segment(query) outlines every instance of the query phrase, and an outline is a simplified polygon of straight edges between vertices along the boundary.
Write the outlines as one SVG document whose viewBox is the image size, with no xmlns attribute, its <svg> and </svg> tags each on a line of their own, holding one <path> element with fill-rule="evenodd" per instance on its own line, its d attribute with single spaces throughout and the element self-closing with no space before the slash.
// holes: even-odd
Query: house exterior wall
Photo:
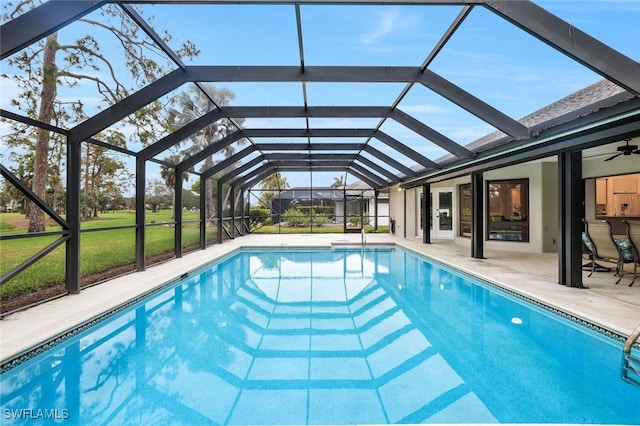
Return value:
<svg viewBox="0 0 640 426">
<path fill-rule="evenodd" d="M 335 203 L 335 214 L 334 219 L 335 223 L 343 223 L 344 221 L 344 202 L 338 201 L 336 202 Z"/>
<path fill-rule="evenodd" d="M 389 203 L 384 202 L 384 203 L 379 200 L 378 205 L 378 226 L 389 226 Z M 370 215 L 369 225 L 373 226 L 374 222 L 373 216 L 375 212 L 375 199 L 369 199 L 368 201 L 369 205 L 369 209 Z"/>
<path fill-rule="evenodd" d="M 529 185 L 529 242 L 484 240 L 484 244 L 487 249 L 509 250 L 521 252 L 557 252 L 558 234 L 558 172 L 557 161 L 537 161 L 486 172 L 484 174 L 483 193 L 485 194 L 484 203 L 483 220 L 486 228 L 487 215 L 486 182 L 493 180 L 518 179 L 528 179 Z M 416 238 L 419 215 L 418 197 L 421 187 L 403 190 L 393 187 L 390 191 L 390 214 L 396 221 L 396 231 L 394 235 L 409 238 Z M 459 197 L 459 186 L 470 182 L 469 176 L 431 184 L 431 188 L 453 188 L 453 213 L 454 217 L 453 226 L 455 242 L 462 245 L 470 245 L 470 238 L 459 237 L 458 211 Z M 407 198 L 406 205 L 406 214 L 403 210 L 405 193 Z"/>
<path fill-rule="evenodd" d="M 416 226 L 417 222 L 416 217 L 419 212 L 419 206 L 417 201 L 416 201 L 418 189 L 416 188 L 403 191 L 406 198 L 406 207 L 407 211 L 405 229 L 407 238 L 415 238 L 417 234 L 418 227 Z"/>
<path fill-rule="evenodd" d="M 559 187 L 558 172 L 558 164 L 555 162 L 542 162 L 541 179 L 542 202 L 541 206 L 542 210 L 542 252 L 558 252 L 558 228 L 559 224 L 558 203 L 558 191 Z"/>
<path fill-rule="evenodd" d="M 389 212 L 390 220 L 395 221 L 395 232 L 392 232 L 392 227 L 390 226 L 390 232 L 397 236 L 402 236 L 405 228 L 404 221 L 405 212 L 404 209 L 404 191 L 398 186 L 394 186 L 389 189 Z M 409 211 L 408 210 L 406 214 L 415 214 Z"/>
<path fill-rule="evenodd" d="M 404 203 L 403 198 L 405 193 L 407 198 L 406 227 L 406 234 L 407 238 L 415 238 L 419 236 L 419 232 L 420 227 L 419 204 L 420 200 L 419 195 L 423 187 L 410 188 L 403 191 L 398 190 L 398 187 L 395 187 L 390 190 L 390 202 L 392 211 L 396 211 L 397 206 L 393 206 L 398 199 L 400 203 Z M 430 185 L 432 189 L 443 188 L 449 188 L 453 189 L 453 199 L 452 207 L 454 219 L 457 220 L 458 202 L 459 204 L 457 186 L 461 184 L 470 182 L 469 177 L 464 177 Z M 458 234 L 458 222 L 454 220 L 453 227 L 454 236 Z M 398 213 L 390 215 L 401 219 L 405 216 L 400 209 Z M 467 242 L 468 239 L 461 239 Z M 402 225 L 404 230 L 404 222 Z"/>
</svg>

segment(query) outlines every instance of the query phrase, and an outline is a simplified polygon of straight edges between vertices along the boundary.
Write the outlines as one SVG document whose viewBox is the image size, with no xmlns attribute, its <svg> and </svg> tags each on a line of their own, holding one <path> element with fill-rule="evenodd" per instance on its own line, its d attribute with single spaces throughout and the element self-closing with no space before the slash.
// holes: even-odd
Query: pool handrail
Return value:
<svg viewBox="0 0 640 426">
<path fill-rule="evenodd" d="M 640 324 L 639 324 L 626 340 L 623 348 L 623 352 L 621 370 L 621 379 L 636 386 L 640 387 L 640 359 L 632 354 L 633 347 L 640 338 Z M 637 378 L 630 376 L 629 373 L 634 374 Z"/>
</svg>

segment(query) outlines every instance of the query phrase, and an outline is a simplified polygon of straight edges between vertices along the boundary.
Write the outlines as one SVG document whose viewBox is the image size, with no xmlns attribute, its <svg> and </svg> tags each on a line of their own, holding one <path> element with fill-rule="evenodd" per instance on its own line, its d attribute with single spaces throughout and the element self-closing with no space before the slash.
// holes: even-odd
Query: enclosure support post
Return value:
<svg viewBox="0 0 640 426">
<path fill-rule="evenodd" d="M 183 180 L 182 171 L 176 166 L 175 173 L 174 204 L 174 214 L 175 228 L 174 239 L 175 237 L 174 246 L 175 254 L 176 258 L 182 258 L 183 218 L 183 200 L 182 196 Z"/>
<path fill-rule="evenodd" d="M 346 190 L 346 186 L 347 185 L 343 186 L 343 233 L 347 233 L 347 199 Z"/>
<path fill-rule="evenodd" d="M 231 223 L 230 229 L 231 227 L 230 234 L 230 238 L 233 239 L 235 238 L 235 212 L 236 208 L 235 187 L 231 186 L 229 190 L 230 192 L 230 197 L 229 195 L 230 203 L 230 225 Z"/>
<path fill-rule="evenodd" d="M 141 271 L 145 270 L 145 191 L 146 173 L 145 160 L 137 156 L 136 161 L 136 204 L 135 216 L 136 220 L 136 270 Z"/>
<path fill-rule="evenodd" d="M 278 218 L 278 234 L 282 233 L 281 232 L 282 214 L 282 200 L 281 195 L 282 193 L 280 189 L 278 189 L 278 201 L 279 199 L 278 205 L 279 207 L 277 216 Z"/>
<path fill-rule="evenodd" d="M 584 288 L 582 281 L 581 239 L 584 196 L 584 192 L 582 176 L 582 151 L 560 153 L 558 157 L 558 182 L 559 188 L 558 192 L 559 218 L 558 265 L 559 269 L 558 274 L 560 284 L 572 287 Z"/>
<path fill-rule="evenodd" d="M 482 259 L 484 258 L 483 246 L 484 236 L 484 229 L 483 214 L 484 210 L 483 203 L 483 172 L 472 172 L 471 174 L 472 220 L 471 251 L 471 255 L 473 258 Z"/>
<path fill-rule="evenodd" d="M 223 186 L 222 182 L 218 181 L 217 184 L 217 214 L 218 218 L 217 225 L 217 243 L 222 245 L 223 239 Z"/>
<path fill-rule="evenodd" d="M 365 216 L 364 215 L 365 207 L 364 194 L 364 190 L 360 190 L 360 196 L 358 200 L 358 204 L 360 207 L 360 224 L 361 232 L 364 231 L 365 224 L 364 220 Z"/>
<path fill-rule="evenodd" d="M 423 213 L 421 219 L 422 223 L 423 235 L 423 244 L 430 244 L 431 242 L 430 218 L 431 207 L 430 184 L 426 183 L 422 185 L 422 191 L 423 195 L 422 200 L 422 204 L 421 208 Z"/>
<path fill-rule="evenodd" d="M 66 290 L 72 294 L 78 294 L 80 291 L 80 281 L 81 277 L 80 262 L 80 227 L 81 219 L 80 204 L 81 160 L 81 142 L 73 140 L 72 136 L 67 136 L 67 221 L 70 232 L 70 237 L 66 244 L 66 259 L 65 272 Z"/>
<path fill-rule="evenodd" d="M 244 200 L 245 204 L 245 212 L 246 217 L 245 224 L 245 234 L 250 234 L 251 232 L 250 222 L 251 216 L 251 201 L 252 193 L 250 188 L 246 193 L 246 199 Z M 270 218 L 272 213 L 270 209 Z"/>
<path fill-rule="evenodd" d="M 239 195 L 240 207 L 239 215 L 240 219 L 239 235 L 244 237 L 245 231 L 245 200 L 244 202 L 245 196 L 245 191 L 244 189 L 240 189 Z"/>
<path fill-rule="evenodd" d="M 379 190 L 375 189 L 377 190 L 374 190 L 374 232 L 377 232 L 378 228 L 379 198 Z"/>
<path fill-rule="evenodd" d="M 407 236 L 407 198 L 406 191 L 407 190 L 403 189 L 403 237 L 406 238 Z"/>
<path fill-rule="evenodd" d="M 208 219 L 206 215 L 207 208 L 206 201 L 206 178 L 201 176 L 200 179 L 200 228 L 200 247 L 202 250 L 206 249 L 206 235 L 207 221 Z"/>
<path fill-rule="evenodd" d="M 312 173 L 310 169 L 310 184 L 311 182 L 310 191 L 310 202 L 309 217 L 310 233 L 313 233 L 313 229 L 314 215 L 315 217 L 314 210 L 313 189 L 313 184 Z"/>
</svg>

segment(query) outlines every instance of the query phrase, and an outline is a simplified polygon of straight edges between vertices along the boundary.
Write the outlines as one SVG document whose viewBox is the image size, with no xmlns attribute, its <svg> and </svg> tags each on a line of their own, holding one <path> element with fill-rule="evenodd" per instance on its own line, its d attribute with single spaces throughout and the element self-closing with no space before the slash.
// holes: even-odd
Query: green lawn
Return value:
<svg viewBox="0 0 640 426">
<path fill-rule="evenodd" d="M 81 235 L 81 275 L 85 277 L 118 267 L 129 265 L 135 262 L 135 228 L 127 228 L 102 231 L 86 232 Z M 62 244 L 39 261 L 0 287 L 0 301 L 64 282 L 65 260 L 65 246 Z M 5 274 L 57 239 L 56 235 L 0 241 L 0 274 Z M 174 227 L 168 224 L 147 227 L 145 250 L 147 258 L 173 252 Z M 95 220 L 82 222 L 81 229 L 91 229 L 129 225 L 135 225 L 135 212 L 120 211 L 112 213 L 105 213 Z M 0 215 L 0 232 L 3 236 L 8 235 L 26 233 L 25 229 L 12 224 L 17 221 L 25 222 L 22 214 L 4 213 Z M 183 247 L 197 245 L 199 241 L 199 223 L 186 223 L 183 232 Z M 147 212 L 145 222 L 159 224 L 172 221 L 170 211 L 162 211 L 157 213 Z M 184 212 L 184 221 L 199 219 L 199 213 Z M 60 230 L 60 226 L 50 226 L 45 230 L 50 231 Z M 215 238 L 215 227 L 211 232 L 211 238 Z"/>
<path fill-rule="evenodd" d="M 81 233 L 81 276 L 86 277 L 116 268 L 133 264 L 135 260 L 135 228 L 126 228 Z M 0 287 L 0 300 L 5 300 L 62 283 L 65 279 L 65 245 L 62 244 L 39 261 Z M 155 213 L 146 212 L 145 222 L 151 225 L 146 227 L 145 250 L 147 258 L 174 252 L 174 229 L 172 225 L 171 211 L 166 210 Z M 37 237 L 0 241 L 0 274 L 4 275 L 56 240 L 56 236 Z M 133 226 L 135 222 L 135 212 L 117 211 L 102 214 L 94 220 L 83 222 L 81 226 L 82 230 L 123 226 Z M 273 225 L 260 228 L 256 233 L 343 233 L 343 227 L 322 226 L 311 228 L 297 227 L 289 227 Z M 0 218 L 0 234 L 4 236 L 9 235 L 26 233 L 26 222 L 23 215 L 15 213 L 1 213 Z M 183 247 L 199 246 L 199 212 L 185 212 L 183 216 L 185 221 L 197 221 L 184 224 L 183 231 Z M 216 240 L 216 227 L 207 230 L 207 241 Z M 61 230 L 59 226 L 48 226 L 47 231 Z M 388 227 L 380 227 L 378 232 L 388 232 Z"/>
</svg>

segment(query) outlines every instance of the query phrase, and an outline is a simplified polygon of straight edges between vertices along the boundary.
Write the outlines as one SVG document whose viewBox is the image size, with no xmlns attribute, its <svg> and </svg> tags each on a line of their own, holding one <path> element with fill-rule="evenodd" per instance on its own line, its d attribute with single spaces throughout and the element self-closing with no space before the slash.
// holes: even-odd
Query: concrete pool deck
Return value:
<svg viewBox="0 0 640 426">
<path fill-rule="evenodd" d="M 436 241 L 432 244 L 424 244 L 418 239 L 404 239 L 385 234 L 366 234 L 366 244 L 395 244 L 423 254 L 489 281 L 593 324 L 621 335 L 629 335 L 640 322 L 640 279 L 630 288 L 630 276 L 625 276 L 619 285 L 615 285 L 616 278 L 612 272 L 594 273 L 590 279 L 583 273 L 584 283 L 589 289 L 576 289 L 557 284 L 557 253 L 525 253 L 485 250 L 485 259 L 471 259 L 469 247 L 446 241 Z M 2 364 L 28 351 L 108 312 L 121 305 L 211 261 L 243 247 L 273 246 L 280 247 L 329 247 L 335 244 L 361 244 L 361 234 L 326 234 L 258 235 L 252 234 L 209 247 L 149 268 L 144 271 L 132 273 L 83 290 L 80 294 L 66 296 L 7 316 L 0 320 L 0 359 Z"/>
</svg>

